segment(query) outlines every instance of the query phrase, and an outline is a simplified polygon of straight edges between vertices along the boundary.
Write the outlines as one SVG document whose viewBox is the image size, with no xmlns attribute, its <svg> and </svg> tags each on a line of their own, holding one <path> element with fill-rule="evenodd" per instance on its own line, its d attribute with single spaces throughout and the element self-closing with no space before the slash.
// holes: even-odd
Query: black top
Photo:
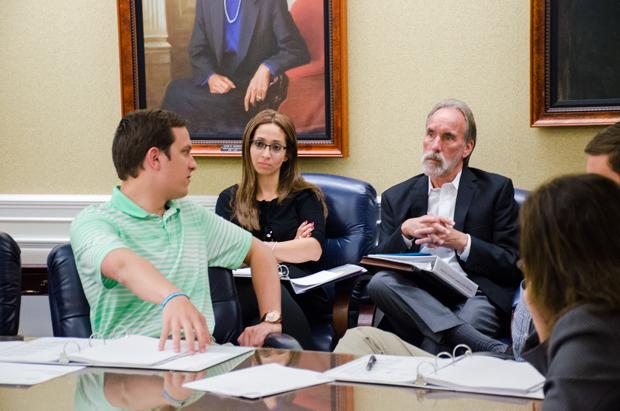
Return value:
<svg viewBox="0 0 620 411">
<path fill-rule="evenodd" d="M 542 410 L 617 410 L 620 403 L 620 361 L 618 357 L 618 348 L 620 344 L 620 312 L 596 312 L 592 306 L 580 306 L 565 313 L 556 323 L 550 337 L 544 344 L 540 344 L 535 334 L 528 339 L 522 356 L 546 377 L 544 388 L 545 396 Z"/>
<path fill-rule="evenodd" d="M 258 201 L 260 230 L 251 231 L 254 236 L 263 241 L 286 241 L 294 239 L 298 228 L 304 221 L 314 222 L 314 229 L 311 235 L 323 246 L 325 235 L 325 221 L 322 204 L 311 189 L 306 189 L 290 195 L 279 204 L 277 199 L 269 201 Z M 216 214 L 238 225 L 238 221 L 233 217 L 232 204 L 238 186 L 234 185 L 221 192 L 216 203 Z"/>
</svg>

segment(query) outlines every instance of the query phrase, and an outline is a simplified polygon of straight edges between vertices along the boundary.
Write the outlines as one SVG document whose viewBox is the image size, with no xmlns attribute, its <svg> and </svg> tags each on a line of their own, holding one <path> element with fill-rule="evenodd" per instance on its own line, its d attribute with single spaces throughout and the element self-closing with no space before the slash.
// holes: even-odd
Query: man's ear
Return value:
<svg viewBox="0 0 620 411">
<path fill-rule="evenodd" d="M 163 153 L 156 147 L 151 147 L 147 152 L 143 164 L 145 169 L 159 170 L 161 166 L 160 157 Z"/>
<path fill-rule="evenodd" d="M 471 153 L 473 150 L 474 146 L 474 142 L 470 140 L 470 141 L 465 144 L 465 146 L 462 157 L 464 159 L 468 157 Z"/>
</svg>

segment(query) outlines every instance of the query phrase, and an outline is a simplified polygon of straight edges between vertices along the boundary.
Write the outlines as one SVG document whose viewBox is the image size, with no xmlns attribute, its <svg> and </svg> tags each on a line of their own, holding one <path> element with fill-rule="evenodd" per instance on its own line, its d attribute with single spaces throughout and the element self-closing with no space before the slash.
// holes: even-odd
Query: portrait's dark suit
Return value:
<svg viewBox="0 0 620 411">
<path fill-rule="evenodd" d="M 177 112 L 190 121 L 189 127 L 190 131 L 202 130 L 215 131 L 234 131 L 238 133 L 255 113 L 256 109 L 245 112 L 243 102 L 248 84 L 261 63 L 265 63 L 272 71 L 272 75 L 279 75 L 291 68 L 307 63 L 310 59 L 307 47 L 290 14 L 286 0 L 241 0 L 239 19 L 241 19 L 237 53 L 226 53 L 224 0 L 197 0 L 195 21 L 192 35 L 188 49 L 193 73 L 193 80 L 185 79 L 173 80 L 168 87 L 161 107 Z M 210 75 L 214 73 L 227 76 L 237 87 L 226 94 L 211 94 L 207 82 Z"/>
<path fill-rule="evenodd" d="M 512 296 L 523 276 L 516 266 L 518 255 L 518 206 L 514 199 L 514 190 L 511 180 L 505 177 L 464 166 L 460 180 L 454 214 L 455 229 L 471 236 L 471 249 L 466 261 L 458 260 L 462 268 L 471 280 L 478 284 L 480 290 L 488 299 L 500 316 L 507 317 L 511 310 Z M 381 222 L 379 232 L 379 244 L 375 251 L 379 253 L 393 253 L 419 251 L 420 247 L 414 244 L 410 250 L 403 239 L 400 227 L 405 220 L 426 215 L 428 208 L 428 190 L 429 178 L 422 174 L 394 186 L 383 193 L 381 200 Z M 414 321 L 418 329 L 427 337 L 455 326 L 462 322 L 452 314 L 451 310 L 439 307 L 445 302 L 440 290 L 434 289 L 420 295 L 412 296 L 416 287 L 412 279 L 402 277 L 397 292 L 393 296 L 383 295 L 379 299 L 398 299 L 399 310 L 413 310 L 403 316 L 395 312 L 402 321 L 405 317 Z M 382 301 L 376 301 L 390 319 L 390 307 L 382 307 Z M 407 324 L 391 324 L 396 329 Z M 440 310 L 427 309 L 437 304 Z M 430 303 L 427 298 L 435 300 Z M 407 294 L 412 294 L 408 300 Z"/>
</svg>

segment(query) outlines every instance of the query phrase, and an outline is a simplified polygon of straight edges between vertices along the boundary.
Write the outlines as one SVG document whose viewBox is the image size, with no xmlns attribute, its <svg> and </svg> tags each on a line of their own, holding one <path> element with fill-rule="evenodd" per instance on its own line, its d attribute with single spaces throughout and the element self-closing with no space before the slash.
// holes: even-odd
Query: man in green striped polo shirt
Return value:
<svg viewBox="0 0 620 411">
<path fill-rule="evenodd" d="M 113 161 L 122 184 L 113 190 L 111 200 L 107 203 L 88 207 L 77 216 L 71 227 L 71 242 L 83 287 L 91 309 L 92 331 L 106 336 L 122 330 L 141 335 L 159 336 L 161 348 L 171 333 L 175 349 L 179 350 L 182 333 L 188 342 L 189 351 L 193 353 L 195 340 L 201 352 L 211 341 L 210 332 L 215 326 L 210 293 L 208 266 L 237 268 L 244 262 L 251 266 L 254 286 L 264 321 L 243 331 L 239 339 L 239 344 L 261 346 L 269 333 L 281 332 L 280 287 L 276 261 L 268 247 L 244 230 L 183 197 L 187 196 L 191 175 L 197 165 L 191 154 L 191 141 L 183 119 L 174 113 L 161 110 L 141 110 L 129 114 L 121 120 L 115 134 L 112 149 Z"/>
</svg>

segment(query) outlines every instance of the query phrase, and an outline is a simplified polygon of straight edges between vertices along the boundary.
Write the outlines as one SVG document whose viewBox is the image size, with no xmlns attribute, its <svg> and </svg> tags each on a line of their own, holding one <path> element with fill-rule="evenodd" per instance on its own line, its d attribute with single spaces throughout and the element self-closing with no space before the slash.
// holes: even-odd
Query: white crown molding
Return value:
<svg viewBox="0 0 620 411">
<path fill-rule="evenodd" d="M 59 195 L 25 194 L 0 194 L 0 230 L 9 234 L 16 240 L 22 251 L 22 265 L 44 265 L 49 251 L 55 246 L 69 241 L 69 228 L 76 215 L 84 208 L 90 205 L 102 203 L 109 200 L 110 195 Z M 199 204 L 211 210 L 215 210 L 216 196 L 190 196 L 189 198 Z"/>
</svg>

